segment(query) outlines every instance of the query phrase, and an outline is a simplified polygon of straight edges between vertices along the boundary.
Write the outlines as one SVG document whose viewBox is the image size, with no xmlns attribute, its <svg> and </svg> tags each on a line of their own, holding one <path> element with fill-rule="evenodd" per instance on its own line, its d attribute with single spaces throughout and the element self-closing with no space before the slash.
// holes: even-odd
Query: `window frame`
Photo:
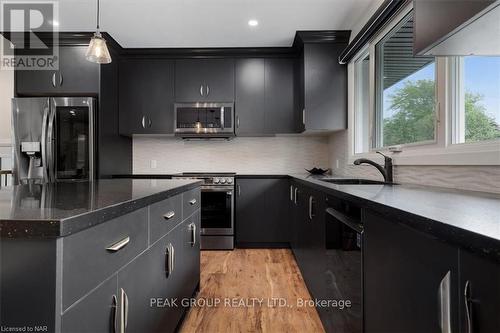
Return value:
<svg viewBox="0 0 500 333">
<path fill-rule="evenodd" d="M 465 143 L 456 143 L 456 133 L 455 129 L 457 101 L 456 96 L 460 84 L 457 80 L 458 72 L 456 66 L 458 57 L 436 57 L 435 65 L 436 85 L 436 115 L 435 136 L 434 140 L 400 145 L 396 146 L 402 152 L 393 152 L 392 156 L 396 165 L 500 165 L 500 140 Z M 380 155 L 374 152 L 379 151 L 391 153 L 391 147 L 373 148 L 376 93 L 376 45 L 394 29 L 414 8 L 410 2 L 406 7 L 402 8 L 381 30 L 348 64 L 348 116 L 349 122 L 348 149 L 348 163 L 352 164 L 355 159 L 362 157 L 381 161 Z M 370 151 L 362 153 L 355 153 L 356 127 L 355 119 L 357 94 L 356 90 L 355 62 L 368 54 L 370 58 L 369 73 L 369 108 L 370 130 L 368 134 L 370 142 Z"/>
</svg>

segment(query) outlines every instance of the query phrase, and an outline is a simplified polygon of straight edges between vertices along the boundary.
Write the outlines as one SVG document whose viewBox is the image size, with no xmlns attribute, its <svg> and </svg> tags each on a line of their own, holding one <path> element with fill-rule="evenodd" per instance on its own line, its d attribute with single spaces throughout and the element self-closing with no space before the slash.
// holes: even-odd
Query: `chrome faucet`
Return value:
<svg viewBox="0 0 500 333">
<path fill-rule="evenodd" d="M 384 157 L 384 167 L 379 164 L 371 160 L 363 158 L 358 159 L 354 161 L 354 165 L 359 165 L 363 163 L 372 165 L 373 166 L 378 169 L 383 176 L 386 183 L 387 182 L 393 182 L 393 169 L 392 158 L 383 154 L 379 151 L 376 152 Z"/>
</svg>

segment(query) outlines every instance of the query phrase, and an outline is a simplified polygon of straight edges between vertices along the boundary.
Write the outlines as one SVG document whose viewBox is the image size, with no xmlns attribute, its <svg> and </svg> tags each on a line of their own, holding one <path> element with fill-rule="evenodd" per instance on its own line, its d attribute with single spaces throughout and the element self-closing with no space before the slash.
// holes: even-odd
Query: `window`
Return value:
<svg viewBox="0 0 500 333">
<path fill-rule="evenodd" d="M 366 51 L 355 63 L 355 107 L 355 132 L 356 136 L 355 141 L 355 153 L 360 153 L 370 151 L 370 142 L 369 138 L 370 126 L 369 112 L 370 108 L 369 103 L 370 100 L 369 95 L 369 67 L 370 59 L 369 55 Z"/>
<path fill-rule="evenodd" d="M 413 57 L 413 16 L 411 12 L 398 24 L 375 46 L 376 58 L 376 79 L 375 102 L 376 100 L 374 129 L 375 135 L 373 144 L 375 148 L 406 144 L 423 143 L 435 140 L 436 126 L 435 100 L 436 90 L 434 57 Z"/>
<path fill-rule="evenodd" d="M 451 79 L 455 78 L 456 95 L 455 106 L 452 119 L 453 137 L 453 143 L 467 143 L 500 139 L 500 57 L 468 56 L 454 59 L 454 66 L 455 72 Z"/>
<path fill-rule="evenodd" d="M 350 162 L 363 155 L 368 158 L 379 158 L 373 151 L 399 145 L 402 149 L 397 155 L 397 164 L 416 165 L 500 165 L 500 56 L 451 56 L 445 57 L 413 56 L 413 11 L 411 1 L 405 9 L 401 10 L 368 44 L 349 65 L 349 77 L 353 82 L 354 89 L 349 109 L 350 131 Z"/>
</svg>

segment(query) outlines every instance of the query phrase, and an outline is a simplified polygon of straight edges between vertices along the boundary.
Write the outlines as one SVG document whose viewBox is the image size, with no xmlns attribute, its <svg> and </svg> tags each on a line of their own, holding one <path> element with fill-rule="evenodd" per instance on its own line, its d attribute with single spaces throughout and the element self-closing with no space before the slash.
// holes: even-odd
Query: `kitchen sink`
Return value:
<svg viewBox="0 0 500 333">
<path fill-rule="evenodd" d="M 330 178 L 326 179 L 321 179 L 322 181 L 334 184 L 343 185 L 397 185 L 397 183 L 388 182 L 364 179 L 351 179 L 343 178 L 333 179 Z"/>
</svg>

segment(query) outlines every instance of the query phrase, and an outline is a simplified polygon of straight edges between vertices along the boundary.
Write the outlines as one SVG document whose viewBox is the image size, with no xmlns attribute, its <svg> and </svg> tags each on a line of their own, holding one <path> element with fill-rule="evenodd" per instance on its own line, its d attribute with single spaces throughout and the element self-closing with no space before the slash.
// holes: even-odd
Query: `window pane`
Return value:
<svg viewBox="0 0 500 333">
<path fill-rule="evenodd" d="M 435 139 L 435 68 L 434 57 L 413 57 L 413 22 L 412 13 L 404 19 L 382 40 L 376 46 L 377 61 L 376 66 L 376 119 L 375 123 L 376 133 L 374 147 L 384 147 L 401 144 L 415 143 L 433 140 Z"/>
<path fill-rule="evenodd" d="M 465 133 L 459 137 L 463 138 L 458 142 L 472 142 L 496 139 L 500 138 L 500 57 L 490 57 L 471 56 L 463 58 L 463 100 L 464 106 L 460 109 L 465 111 L 464 121 Z"/>
<path fill-rule="evenodd" d="M 355 141 L 355 153 L 368 152 L 370 148 L 369 139 L 369 60 L 369 55 L 367 55 L 355 62 Z"/>
</svg>

